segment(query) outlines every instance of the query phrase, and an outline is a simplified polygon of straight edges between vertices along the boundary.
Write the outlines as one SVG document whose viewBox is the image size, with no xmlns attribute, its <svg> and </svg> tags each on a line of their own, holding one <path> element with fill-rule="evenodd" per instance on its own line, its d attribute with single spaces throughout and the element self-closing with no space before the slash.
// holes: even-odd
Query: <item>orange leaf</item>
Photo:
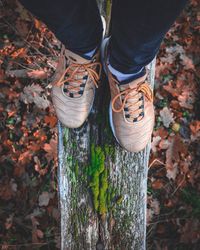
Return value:
<svg viewBox="0 0 200 250">
<path fill-rule="evenodd" d="M 32 157 L 32 153 L 30 151 L 26 151 L 20 155 L 18 159 L 18 162 L 23 165 L 24 164 L 28 163 Z"/>
<path fill-rule="evenodd" d="M 44 120 L 45 122 L 45 123 L 49 124 L 51 128 L 55 127 L 55 126 L 57 122 L 57 117 L 55 116 L 45 116 Z"/>
<path fill-rule="evenodd" d="M 46 152 L 47 152 L 46 155 L 48 161 L 49 163 L 49 161 L 54 159 L 55 163 L 57 160 L 57 140 L 53 139 L 51 139 L 50 142 L 50 144 L 46 143 L 44 145 L 44 147 L 43 147 Z"/>
<path fill-rule="evenodd" d="M 190 124 L 190 128 L 193 134 L 196 134 L 200 129 L 200 121 L 195 121 Z"/>
<path fill-rule="evenodd" d="M 161 189 L 164 185 L 163 181 L 159 179 L 157 180 L 155 180 L 152 184 L 152 188 L 155 189 Z"/>
<path fill-rule="evenodd" d="M 27 49 L 25 48 L 21 48 L 17 50 L 12 53 L 11 56 L 12 58 L 23 57 L 26 55 Z"/>
<path fill-rule="evenodd" d="M 40 21 L 38 19 L 34 18 L 35 28 L 40 30 L 42 26 L 43 28 L 44 24 Z"/>
</svg>

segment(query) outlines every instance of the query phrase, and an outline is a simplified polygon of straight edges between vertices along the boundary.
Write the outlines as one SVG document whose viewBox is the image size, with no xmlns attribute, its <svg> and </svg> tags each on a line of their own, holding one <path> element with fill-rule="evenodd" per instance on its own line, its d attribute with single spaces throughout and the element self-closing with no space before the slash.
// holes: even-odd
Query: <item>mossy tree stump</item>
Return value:
<svg viewBox="0 0 200 250">
<path fill-rule="evenodd" d="M 147 179 L 150 144 L 141 153 L 129 153 L 122 149 L 116 142 L 112 134 L 109 124 L 108 108 L 110 99 L 108 84 L 104 75 L 101 84 L 97 91 L 94 106 L 88 119 L 82 127 L 78 129 L 67 129 L 58 123 L 59 141 L 59 163 L 58 174 L 59 196 L 61 216 L 61 246 L 62 250 L 92 250 L 96 249 L 117 250 L 142 250 L 146 249 L 146 227 Z M 154 81 L 155 59 L 149 66 L 149 82 L 153 85 Z M 109 6 L 109 4 L 101 3 L 100 8 L 101 12 L 105 9 L 104 6 Z"/>
</svg>

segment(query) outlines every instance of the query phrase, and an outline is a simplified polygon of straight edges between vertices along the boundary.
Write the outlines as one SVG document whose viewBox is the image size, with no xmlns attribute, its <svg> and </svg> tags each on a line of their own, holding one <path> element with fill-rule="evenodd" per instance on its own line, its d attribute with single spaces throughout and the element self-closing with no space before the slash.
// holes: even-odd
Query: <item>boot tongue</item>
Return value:
<svg viewBox="0 0 200 250">
<path fill-rule="evenodd" d="M 137 87 L 139 83 L 141 83 L 145 81 L 147 75 L 145 73 L 145 75 L 139 78 L 134 80 L 129 83 L 125 84 L 119 86 L 120 90 L 121 91 L 122 91 L 129 88 L 132 89 Z"/>
<path fill-rule="evenodd" d="M 93 57 L 91 60 L 86 59 L 71 51 L 66 49 L 65 54 L 65 55 L 68 60 L 68 62 L 69 64 L 73 63 L 82 64 L 87 64 L 92 62 L 93 61 Z"/>
</svg>

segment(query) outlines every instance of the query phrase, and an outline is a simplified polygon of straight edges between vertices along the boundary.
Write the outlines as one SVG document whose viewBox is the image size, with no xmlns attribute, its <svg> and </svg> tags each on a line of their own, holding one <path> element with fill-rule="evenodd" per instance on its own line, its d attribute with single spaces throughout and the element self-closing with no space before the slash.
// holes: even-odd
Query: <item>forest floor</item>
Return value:
<svg viewBox="0 0 200 250">
<path fill-rule="evenodd" d="M 57 192 L 57 119 L 51 103 L 50 93 L 52 76 L 55 70 L 59 49 L 59 43 L 47 27 L 28 13 L 14 0 L 0 1 L 0 138 L 1 142 L 0 147 L 0 243 L 1 249 L 60 249 L 59 214 Z M 157 59 L 154 103 L 156 111 L 156 122 L 153 137 L 148 179 L 147 232 L 148 250 L 195 250 L 200 249 L 200 131 L 200 74 L 200 5 L 197 0 L 192 0 L 167 34 L 162 44 Z"/>
</svg>

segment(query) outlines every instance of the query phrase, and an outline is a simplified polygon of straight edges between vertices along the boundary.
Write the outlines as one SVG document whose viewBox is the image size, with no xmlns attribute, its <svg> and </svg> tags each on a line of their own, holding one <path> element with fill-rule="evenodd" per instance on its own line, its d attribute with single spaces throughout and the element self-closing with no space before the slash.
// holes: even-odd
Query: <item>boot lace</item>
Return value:
<svg viewBox="0 0 200 250">
<path fill-rule="evenodd" d="M 98 88 L 98 84 L 100 79 L 101 71 L 102 67 L 100 62 L 90 62 L 92 63 L 84 64 L 72 63 L 68 65 L 68 66 L 55 85 L 59 87 L 63 85 L 65 86 L 64 91 L 69 93 L 69 96 L 73 96 L 76 94 L 83 94 L 84 89 L 86 81 L 83 80 L 88 78 L 86 77 L 90 77 L 95 86 Z M 99 68 L 98 73 L 94 68 Z"/>
<path fill-rule="evenodd" d="M 149 100 L 147 101 L 153 102 L 153 92 L 150 86 L 147 82 L 145 82 L 137 85 L 136 87 L 132 88 L 131 87 L 124 90 L 123 90 L 113 98 L 112 103 L 112 110 L 115 112 L 121 112 L 123 109 L 125 112 L 125 117 L 128 118 L 134 122 L 141 120 L 144 116 L 144 96 Z M 118 108 L 114 107 L 116 106 L 116 102 L 121 96 L 122 103 L 120 107 Z"/>
</svg>

